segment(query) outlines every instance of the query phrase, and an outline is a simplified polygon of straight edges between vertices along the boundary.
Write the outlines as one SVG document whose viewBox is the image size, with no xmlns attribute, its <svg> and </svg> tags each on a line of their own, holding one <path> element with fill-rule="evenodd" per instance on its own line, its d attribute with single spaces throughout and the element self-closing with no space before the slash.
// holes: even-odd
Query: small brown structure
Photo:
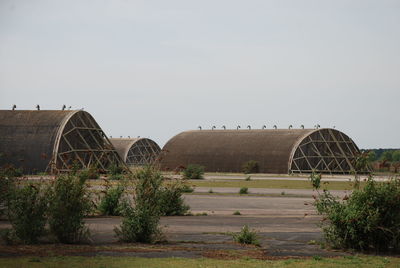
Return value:
<svg viewBox="0 0 400 268">
<path fill-rule="evenodd" d="M 161 156 L 161 169 L 166 170 L 175 170 L 193 163 L 204 166 L 207 172 L 241 172 L 243 164 L 251 160 L 258 161 L 260 173 L 286 174 L 295 173 L 309 173 L 314 170 L 321 173 L 331 173 L 347 174 L 354 170 L 356 155 L 360 152 L 355 143 L 345 134 L 335 129 L 277 129 L 269 130 L 265 129 L 259 130 L 200 130 L 183 132 L 170 139 L 163 148 Z"/>
<path fill-rule="evenodd" d="M 140 166 L 149 165 L 154 163 L 158 157 L 161 150 L 157 143 L 150 139 L 146 138 L 110 138 L 110 141 L 116 149 L 120 156 L 125 162 L 129 166 Z"/>
<path fill-rule="evenodd" d="M 0 110 L 0 165 L 11 164 L 18 168 L 22 168 L 24 173 L 29 174 L 40 172 L 48 172 L 52 173 L 70 171 L 72 167 L 77 165 L 81 168 L 86 168 L 90 166 L 95 166 L 102 169 L 108 169 L 110 165 L 124 165 L 122 160 L 100 127 L 89 113 L 81 110 L 64 111 L 58 110 Z"/>
</svg>

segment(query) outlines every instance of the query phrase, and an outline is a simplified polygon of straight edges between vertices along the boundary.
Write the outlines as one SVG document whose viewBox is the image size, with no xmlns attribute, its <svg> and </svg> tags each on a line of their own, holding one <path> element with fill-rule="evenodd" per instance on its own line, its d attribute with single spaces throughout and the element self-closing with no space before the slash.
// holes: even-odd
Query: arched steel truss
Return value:
<svg viewBox="0 0 400 268">
<path fill-rule="evenodd" d="M 161 150 L 159 146 L 153 141 L 149 139 L 143 138 L 141 138 L 136 141 L 131 147 L 128 152 L 126 159 L 126 164 L 130 166 L 141 166 L 154 164 L 154 163 L 157 159 L 159 155 Z"/>
<path fill-rule="evenodd" d="M 355 160 L 360 151 L 353 141 L 348 136 L 341 132 L 333 129 L 320 129 L 313 132 L 300 140 L 299 144 L 295 147 L 289 162 L 289 173 L 309 173 L 313 171 L 320 173 L 339 174 L 347 174 L 351 171 L 355 170 Z"/>
<path fill-rule="evenodd" d="M 93 166 L 106 170 L 112 165 L 125 165 L 103 131 L 89 114 L 85 112 L 79 111 L 75 113 L 64 122 L 63 130 L 59 132 L 55 146 L 53 161 L 49 164 L 52 172 L 59 171 L 63 172 L 70 171 L 74 165 L 78 164 L 80 168 L 87 168 Z"/>
</svg>

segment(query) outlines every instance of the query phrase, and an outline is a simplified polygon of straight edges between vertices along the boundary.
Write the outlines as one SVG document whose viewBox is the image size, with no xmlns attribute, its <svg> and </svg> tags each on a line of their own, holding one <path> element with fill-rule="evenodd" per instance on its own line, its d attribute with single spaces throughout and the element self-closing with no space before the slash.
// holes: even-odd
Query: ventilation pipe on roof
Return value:
<svg viewBox="0 0 400 268">
<path fill-rule="evenodd" d="M 304 125 L 301 125 L 300 128 L 304 129 Z"/>
<path fill-rule="evenodd" d="M 225 130 L 226 130 L 226 126 L 224 125 L 221 127 Z"/>
<path fill-rule="evenodd" d="M 293 126 L 291 125 L 289 125 L 288 129 L 292 129 Z"/>
<path fill-rule="evenodd" d="M 202 127 L 200 126 L 198 126 L 199 130 L 202 130 Z"/>
<path fill-rule="evenodd" d="M 237 127 L 237 131 L 238 130 L 241 128 L 239 124 Z"/>
<path fill-rule="evenodd" d="M 210 130 L 214 130 L 216 127 L 217 126 L 212 126 L 212 129 Z"/>
<path fill-rule="evenodd" d="M 266 125 L 264 125 L 263 124 L 262 129 L 266 129 Z"/>
<path fill-rule="evenodd" d="M 247 127 L 250 131 L 251 127 L 249 124 Z"/>
<path fill-rule="evenodd" d="M 66 108 L 66 105 L 64 104 L 62 107 L 63 112 Z"/>
<path fill-rule="evenodd" d="M 277 129 L 277 125 L 274 125 L 273 128 L 276 129 Z"/>
<path fill-rule="evenodd" d="M 40 110 L 40 106 L 38 105 L 36 105 L 37 110 Z"/>
<path fill-rule="evenodd" d="M 15 110 L 16 109 L 16 105 L 15 104 L 12 106 L 12 110 Z"/>
</svg>

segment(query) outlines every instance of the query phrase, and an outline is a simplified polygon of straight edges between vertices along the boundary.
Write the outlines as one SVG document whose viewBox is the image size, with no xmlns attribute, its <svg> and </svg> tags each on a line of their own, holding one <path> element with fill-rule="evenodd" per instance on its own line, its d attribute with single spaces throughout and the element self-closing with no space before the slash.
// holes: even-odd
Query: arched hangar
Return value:
<svg viewBox="0 0 400 268">
<path fill-rule="evenodd" d="M 108 169 L 112 165 L 124 165 L 122 160 L 100 127 L 89 113 L 81 110 L 0 110 L 0 166 L 11 164 L 18 168 L 22 168 L 24 173 L 28 174 L 32 174 L 40 172 L 48 172 L 53 173 L 70 171 L 75 166 L 82 168 L 94 166 L 104 170 Z"/>
<path fill-rule="evenodd" d="M 186 131 L 179 134 L 170 139 L 163 148 L 161 156 L 161 169 L 166 170 L 175 170 L 191 164 L 196 164 L 204 166 L 207 172 L 241 172 L 243 164 L 250 160 L 257 161 L 259 165 L 259 172 L 264 173 L 283 174 L 316 172 L 332 174 L 347 174 L 355 170 L 355 159 L 360 151 L 351 138 L 336 129 L 325 128 L 323 129 L 275 129 L 269 130 L 265 129 L 259 130 L 204 130 Z"/>
<path fill-rule="evenodd" d="M 146 138 L 110 138 L 111 142 L 121 157 L 127 165 L 132 167 L 139 166 L 151 165 L 156 161 L 159 155 L 161 150 L 157 143 L 150 139 Z"/>
</svg>

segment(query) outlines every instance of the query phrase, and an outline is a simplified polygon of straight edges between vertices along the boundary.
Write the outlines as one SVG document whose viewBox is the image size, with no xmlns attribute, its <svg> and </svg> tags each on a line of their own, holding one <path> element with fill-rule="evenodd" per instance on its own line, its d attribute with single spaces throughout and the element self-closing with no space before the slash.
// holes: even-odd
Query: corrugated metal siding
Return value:
<svg viewBox="0 0 400 268">
<path fill-rule="evenodd" d="M 45 171 L 52 157 L 56 137 L 61 125 L 65 118 L 77 111 L 46 111 L 0 110 L 0 154 L 2 154 L 0 161 L 0 165 L 8 164 L 12 164 L 16 167 L 22 167 L 25 173 L 33 173 Z"/>
<path fill-rule="evenodd" d="M 300 139 L 314 131 L 313 129 L 294 129 L 286 130 L 279 129 L 275 130 L 203 130 L 182 132 L 168 141 L 164 147 L 161 159 L 161 167 L 165 170 L 173 170 L 181 166 L 186 166 L 189 164 L 198 164 L 204 166 L 207 172 L 241 172 L 242 165 L 249 160 L 254 160 L 258 162 L 260 166 L 260 172 L 265 173 L 288 173 L 288 163 L 293 149 Z"/>
</svg>

